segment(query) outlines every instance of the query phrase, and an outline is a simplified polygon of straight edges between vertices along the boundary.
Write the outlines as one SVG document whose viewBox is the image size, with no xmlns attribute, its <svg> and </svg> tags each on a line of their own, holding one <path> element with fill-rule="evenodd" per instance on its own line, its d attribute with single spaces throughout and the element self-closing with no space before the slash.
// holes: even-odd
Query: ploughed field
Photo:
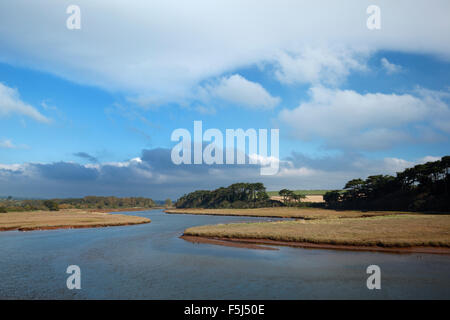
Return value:
<svg viewBox="0 0 450 320">
<path fill-rule="evenodd" d="M 304 202 L 317 203 L 322 203 L 326 202 L 323 199 L 323 195 L 305 195 L 305 198 L 301 200 Z M 281 196 L 270 196 L 270 199 L 275 200 L 282 201 L 283 203 L 283 197 Z"/>
<path fill-rule="evenodd" d="M 333 191 L 331 190 L 320 189 L 318 190 L 294 190 L 292 191 L 296 194 L 301 194 L 306 196 L 311 195 L 322 195 L 322 196 L 329 191 Z M 279 196 L 279 191 L 267 191 L 267 194 L 270 196 Z"/>
</svg>

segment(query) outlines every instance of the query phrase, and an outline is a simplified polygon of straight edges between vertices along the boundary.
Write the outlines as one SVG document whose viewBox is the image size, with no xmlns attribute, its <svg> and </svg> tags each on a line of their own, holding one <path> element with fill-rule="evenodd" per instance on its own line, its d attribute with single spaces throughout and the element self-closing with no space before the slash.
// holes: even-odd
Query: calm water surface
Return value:
<svg viewBox="0 0 450 320">
<path fill-rule="evenodd" d="M 143 225 L 90 229 L 61 230 L 22 232 L 0 232 L 0 298 L 6 299 L 234 299 L 409 299 L 450 298 L 450 256 L 422 254 L 394 254 L 324 250 L 281 247 L 276 251 L 235 248 L 203 244 L 193 244 L 178 238 L 185 228 L 198 225 L 232 222 L 265 220 L 261 218 L 178 215 L 165 214 L 160 210 L 126 213 L 150 218 L 152 223 Z M 382 275 L 382 290 L 368 290 L 366 286 L 366 267 L 372 264 L 380 265 Z M 68 290 L 66 286 L 66 269 L 68 265 L 78 265 L 81 269 L 81 290 Z"/>
</svg>

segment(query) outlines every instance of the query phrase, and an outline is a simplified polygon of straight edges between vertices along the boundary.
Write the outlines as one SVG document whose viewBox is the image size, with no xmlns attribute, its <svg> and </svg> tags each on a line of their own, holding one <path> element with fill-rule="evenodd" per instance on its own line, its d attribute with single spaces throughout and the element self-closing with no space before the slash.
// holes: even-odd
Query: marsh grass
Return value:
<svg viewBox="0 0 450 320">
<path fill-rule="evenodd" d="M 97 212 L 91 212 L 84 210 L 69 209 L 58 211 L 41 211 L 19 212 L 0 213 L 0 230 L 23 230 L 21 231 L 44 229 L 74 228 L 116 226 L 146 223 L 150 222 L 150 219 L 134 216 L 118 214 L 112 214 Z"/>
<path fill-rule="evenodd" d="M 340 211 L 334 210 L 315 208 L 283 207 L 276 207 L 272 208 L 239 209 L 172 209 L 164 211 L 170 214 L 188 214 L 211 215 L 242 216 L 262 217 L 285 218 L 292 218 L 309 220 L 318 219 L 329 219 L 352 218 L 364 217 L 381 216 L 397 214 L 401 215 L 404 214 L 411 214 L 411 213 L 387 211 L 362 211 L 344 210 Z"/>
<path fill-rule="evenodd" d="M 208 226 L 202 226 L 185 229 L 184 235 L 194 236 L 242 239 L 266 239 L 278 241 L 313 243 L 317 244 L 326 244 L 360 246 L 401 247 L 426 246 L 437 247 L 450 247 L 450 215 L 420 215 L 403 214 L 399 215 L 393 215 L 375 216 L 363 218 L 324 219 L 268 222 L 223 224 Z"/>
</svg>

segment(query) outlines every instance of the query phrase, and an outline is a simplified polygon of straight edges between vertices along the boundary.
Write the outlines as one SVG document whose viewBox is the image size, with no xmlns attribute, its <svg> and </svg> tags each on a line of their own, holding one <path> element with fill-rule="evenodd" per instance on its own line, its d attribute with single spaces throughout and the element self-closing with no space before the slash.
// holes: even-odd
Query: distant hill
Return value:
<svg viewBox="0 0 450 320">
<path fill-rule="evenodd" d="M 87 196 L 83 198 L 74 198 L 52 199 L 45 200 L 39 199 L 23 199 L 8 197 L 0 200 L 0 212 L 19 211 L 48 210 L 69 209 L 110 209 L 133 208 L 150 208 L 156 206 L 156 204 L 151 198 L 137 197 L 128 197 L 120 198 L 112 196 L 107 197 L 99 196 Z"/>
</svg>

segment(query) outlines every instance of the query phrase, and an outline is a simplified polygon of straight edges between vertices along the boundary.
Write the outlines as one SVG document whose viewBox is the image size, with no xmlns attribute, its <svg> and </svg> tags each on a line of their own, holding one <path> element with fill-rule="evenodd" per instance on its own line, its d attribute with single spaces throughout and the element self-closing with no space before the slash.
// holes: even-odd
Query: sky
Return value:
<svg viewBox="0 0 450 320">
<path fill-rule="evenodd" d="M 437 160 L 450 153 L 450 19 L 450 4 L 447 0 L 371 1 L 360 0 L 336 1 L 205 1 L 77 1 L 46 0 L 38 1 L 6 0 L 0 2 L 0 196 L 33 197 L 74 197 L 90 195 L 145 196 L 156 199 L 175 198 L 197 189 L 211 189 L 237 182 L 263 182 L 268 190 L 289 189 L 341 189 L 347 180 L 377 174 L 392 174 L 419 163 Z M 171 141 L 171 132 L 181 127 L 193 133 L 194 121 L 202 121 L 204 130 L 215 127 L 225 134 L 226 129 L 280 129 L 279 149 L 280 171 L 275 175 L 262 177 L 258 165 L 175 165 L 171 160 L 171 151 L 177 142 Z M 69 29 L 67 8 L 75 3 L 80 9 L 80 29 Z M 380 29 L 369 29 L 367 8 L 375 3 L 380 9 Z"/>
</svg>

